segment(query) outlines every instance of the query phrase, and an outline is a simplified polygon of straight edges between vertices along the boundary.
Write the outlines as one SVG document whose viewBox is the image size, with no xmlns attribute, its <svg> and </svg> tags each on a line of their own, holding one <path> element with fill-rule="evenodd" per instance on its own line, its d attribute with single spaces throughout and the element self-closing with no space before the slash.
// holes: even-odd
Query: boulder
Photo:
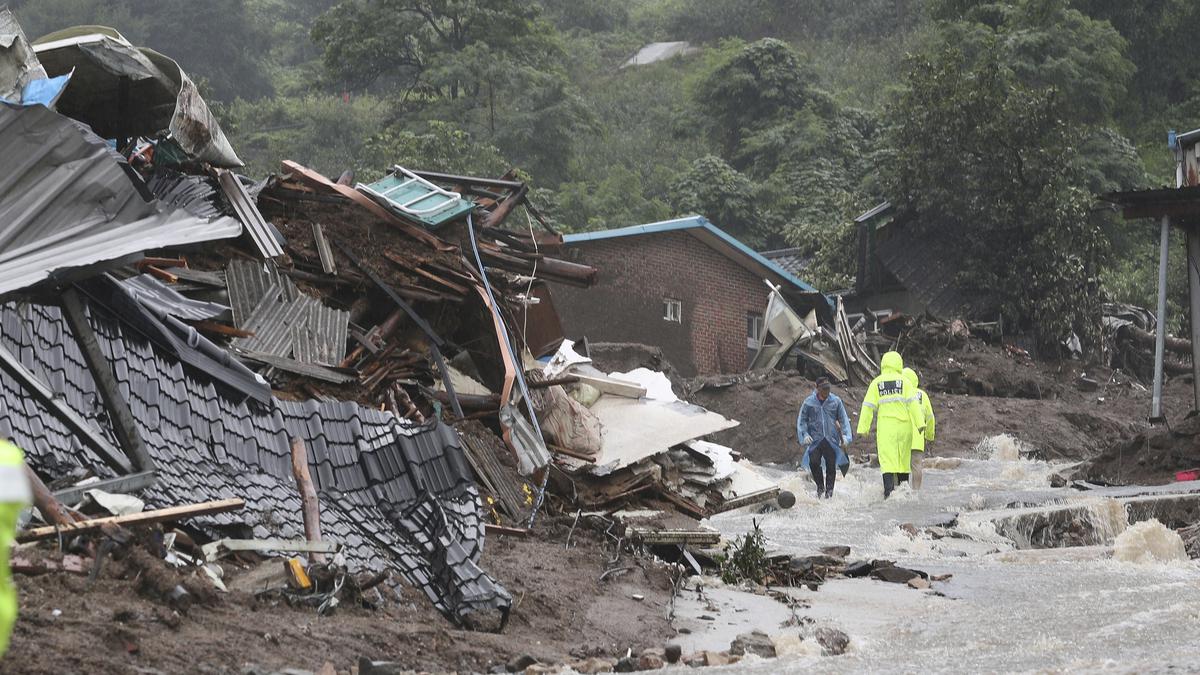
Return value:
<svg viewBox="0 0 1200 675">
<path fill-rule="evenodd" d="M 910 569 L 899 567 L 885 567 L 874 569 L 870 575 L 872 578 L 891 583 L 898 583 L 903 584 L 908 583 L 910 579 L 928 577 L 923 573 Z"/>
<path fill-rule="evenodd" d="M 820 551 L 824 554 L 836 558 L 843 559 L 849 556 L 851 550 L 849 546 L 838 545 L 836 546 L 826 546 L 821 548 Z"/>
<path fill-rule="evenodd" d="M 737 656 L 752 654 L 765 658 L 776 658 L 776 651 L 773 640 L 766 633 L 759 631 L 738 635 L 730 645 L 730 654 Z"/>
<path fill-rule="evenodd" d="M 844 654 L 848 646 L 850 639 L 848 635 L 842 631 L 832 628 L 824 627 L 817 630 L 815 635 L 817 642 L 822 646 L 824 655 L 835 656 Z"/>
<path fill-rule="evenodd" d="M 843 569 L 843 574 L 848 577 L 854 578 L 865 577 L 873 571 L 873 565 L 868 561 L 857 561 L 849 564 Z"/>
<path fill-rule="evenodd" d="M 663 654 L 658 650 L 649 649 L 644 651 L 639 657 L 638 662 L 638 669 L 644 671 L 662 669 L 665 665 L 665 660 Z"/>
<path fill-rule="evenodd" d="M 530 655 L 524 654 L 515 657 L 508 662 L 507 667 L 509 672 L 522 672 L 539 661 Z"/>
<path fill-rule="evenodd" d="M 676 663 L 680 660 L 682 653 L 682 647 L 678 644 L 670 643 L 665 646 L 664 655 L 667 662 L 672 664 Z"/>
</svg>

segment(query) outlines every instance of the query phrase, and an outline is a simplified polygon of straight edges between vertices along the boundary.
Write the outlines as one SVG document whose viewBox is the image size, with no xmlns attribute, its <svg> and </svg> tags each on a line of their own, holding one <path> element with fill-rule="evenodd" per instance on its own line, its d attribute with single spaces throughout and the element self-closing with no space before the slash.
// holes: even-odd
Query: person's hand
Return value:
<svg viewBox="0 0 1200 675">
<path fill-rule="evenodd" d="M 811 436 L 806 435 L 804 438 L 804 441 L 803 441 L 805 445 L 811 445 L 813 441 L 812 440 Z"/>
</svg>

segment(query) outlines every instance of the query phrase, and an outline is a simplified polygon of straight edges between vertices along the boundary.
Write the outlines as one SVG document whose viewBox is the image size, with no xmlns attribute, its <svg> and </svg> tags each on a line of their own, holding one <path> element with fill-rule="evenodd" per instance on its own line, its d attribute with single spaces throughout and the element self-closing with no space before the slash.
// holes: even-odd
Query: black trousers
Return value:
<svg viewBox="0 0 1200 675">
<path fill-rule="evenodd" d="M 811 473 L 819 491 L 830 492 L 834 489 L 837 471 L 837 453 L 836 448 L 826 440 L 822 440 L 811 451 L 809 457 L 809 464 Z M 822 468 L 822 462 L 824 466 L 824 472 Z"/>
<path fill-rule="evenodd" d="M 883 473 L 882 477 L 884 488 L 884 497 L 887 498 L 898 485 L 907 481 L 909 477 L 909 473 Z"/>
</svg>

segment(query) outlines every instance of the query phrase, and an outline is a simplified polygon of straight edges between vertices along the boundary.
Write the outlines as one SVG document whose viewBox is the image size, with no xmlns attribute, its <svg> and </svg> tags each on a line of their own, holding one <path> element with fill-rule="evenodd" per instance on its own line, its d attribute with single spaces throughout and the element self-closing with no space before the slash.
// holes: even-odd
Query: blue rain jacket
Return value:
<svg viewBox="0 0 1200 675">
<path fill-rule="evenodd" d="M 815 392 L 810 394 L 801 407 L 797 420 L 797 440 L 806 447 L 801 463 L 803 470 L 810 470 L 810 452 L 823 440 L 828 441 L 836 450 L 838 466 L 845 475 L 850 461 L 842 449 L 843 444 L 848 444 L 852 441 L 850 421 L 845 407 L 841 399 L 831 392 L 824 402 L 820 401 Z"/>
</svg>

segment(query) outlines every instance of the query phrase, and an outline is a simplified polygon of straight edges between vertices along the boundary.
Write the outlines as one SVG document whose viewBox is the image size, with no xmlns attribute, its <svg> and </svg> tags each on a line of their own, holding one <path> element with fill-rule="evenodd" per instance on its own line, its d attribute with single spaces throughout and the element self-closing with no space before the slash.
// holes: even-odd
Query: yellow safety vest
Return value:
<svg viewBox="0 0 1200 675">
<path fill-rule="evenodd" d="M 0 657 L 7 652 L 11 631 L 18 615 L 18 598 L 9 563 L 10 551 L 15 539 L 19 513 L 31 502 L 31 490 L 25 473 L 23 453 L 18 446 L 7 440 L 0 440 Z"/>
</svg>

